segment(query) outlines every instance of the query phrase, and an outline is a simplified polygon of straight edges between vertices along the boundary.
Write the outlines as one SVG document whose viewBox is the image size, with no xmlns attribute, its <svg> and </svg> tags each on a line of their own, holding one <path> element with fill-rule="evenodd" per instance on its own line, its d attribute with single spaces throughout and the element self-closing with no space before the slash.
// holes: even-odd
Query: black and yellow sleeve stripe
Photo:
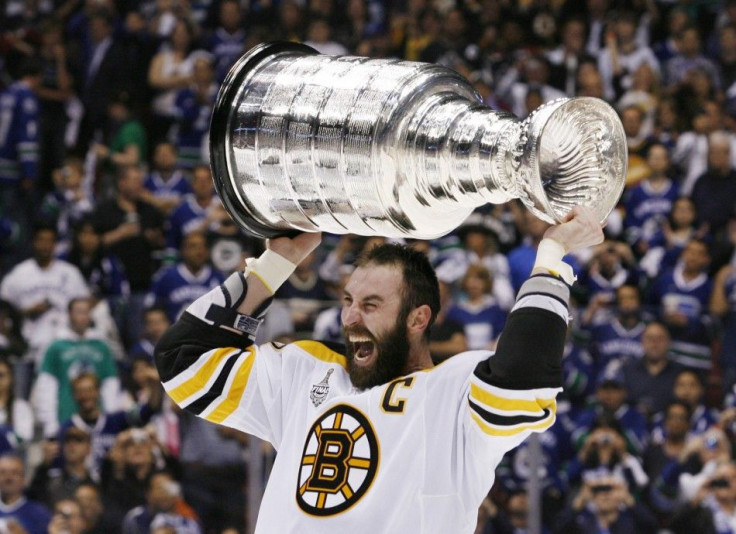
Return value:
<svg viewBox="0 0 736 534">
<path fill-rule="evenodd" d="M 249 380 L 256 356 L 255 349 L 251 347 L 244 349 L 227 347 L 210 350 L 204 353 L 185 370 L 162 384 L 170 397 L 181 407 L 212 422 L 223 423 L 239 406 Z"/>
<path fill-rule="evenodd" d="M 473 420 L 484 433 L 493 436 L 514 436 L 530 431 L 542 431 L 550 427 L 554 423 L 556 415 L 556 403 L 555 396 L 558 391 L 553 388 L 545 388 L 540 390 L 516 391 L 504 390 L 484 383 L 475 377 L 471 383 L 468 399 L 470 414 Z"/>
</svg>

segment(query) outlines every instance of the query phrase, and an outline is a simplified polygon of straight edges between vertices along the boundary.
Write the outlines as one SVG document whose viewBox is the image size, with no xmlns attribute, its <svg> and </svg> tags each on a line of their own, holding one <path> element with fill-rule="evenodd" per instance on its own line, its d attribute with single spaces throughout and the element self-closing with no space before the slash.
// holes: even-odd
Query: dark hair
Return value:
<svg viewBox="0 0 736 534">
<path fill-rule="evenodd" d="M 698 27 L 694 23 L 690 22 L 686 24 L 685 24 L 677 34 L 677 38 L 682 38 L 686 32 L 690 31 L 694 31 L 696 32 L 699 39 L 701 39 L 702 38 L 701 33 Z"/>
<path fill-rule="evenodd" d="M 703 376 L 694 369 L 687 368 L 681 370 L 676 374 L 675 379 L 675 383 L 679 378 L 679 377 L 685 374 L 689 374 L 693 376 L 697 381 L 703 390 L 705 390 L 705 381 Z"/>
<path fill-rule="evenodd" d="M 719 28 L 719 35 L 723 33 L 728 30 L 736 32 L 736 24 L 730 22 L 726 24 Z M 732 3 L 736 3 L 736 2 L 732 2 Z"/>
<path fill-rule="evenodd" d="M 669 159 L 670 155 L 670 152 L 668 148 L 663 142 L 659 141 L 655 141 L 647 148 L 646 153 L 646 154 L 648 158 L 650 154 L 653 149 L 657 147 L 663 148 L 666 152 Z"/>
<path fill-rule="evenodd" d="M 204 169 L 208 172 L 211 173 L 212 171 L 209 163 L 204 161 L 200 161 L 193 166 L 191 171 L 192 175 L 198 170 L 200 169 Z"/>
<path fill-rule="evenodd" d="M 22 58 L 18 70 L 18 77 L 20 78 L 40 76 L 42 74 L 43 66 L 40 59 L 35 56 L 28 56 Z"/>
<path fill-rule="evenodd" d="M 571 24 L 578 24 L 582 25 L 584 29 L 584 34 L 586 38 L 589 33 L 589 26 L 588 22 L 585 17 L 578 14 L 572 14 L 561 22 L 559 25 L 558 34 L 558 40 L 561 40 L 565 29 Z"/>
<path fill-rule="evenodd" d="M 36 238 L 39 233 L 45 231 L 49 231 L 53 233 L 55 237 L 58 236 L 58 231 L 56 226 L 50 221 L 43 218 L 40 218 L 33 223 L 32 234 L 33 238 Z"/>
<path fill-rule="evenodd" d="M 133 95 L 126 89 L 120 89 L 111 96 L 109 100 L 109 105 L 113 105 L 117 104 L 122 106 L 126 108 L 126 110 L 131 111 L 134 106 Z"/>
<path fill-rule="evenodd" d="M 85 487 L 90 488 L 97 494 L 98 498 L 102 499 L 102 490 L 100 486 L 96 483 L 90 480 L 85 480 L 81 482 L 76 488 L 74 493 L 81 488 Z"/>
<path fill-rule="evenodd" d="M 665 323 L 659 320 L 650 320 L 652 321 L 648 321 L 645 327 L 645 330 L 649 329 L 649 327 L 653 326 L 657 326 L 661 329 L 665 331 L 670 339 L 672 335 L 669 328 L 668 327 Z"/>
<path fill-rule="evenodd" d="M 709 258 L 713 258 L 713 248 L 710 242 L 704 238 L 696 237 L 691 237 L 685 244 L 685 248 L 692 243 L 696 243 L 702 245 L 705 249 L 705 251 Z"/>
<path fill-rule="evenodd" d="M 145 486 L 147 492 L 151 489 L 155 477 L 160 476 L 164 476 L 174 481 L 178 482 L 177 478 L 170 470 L 166 469 L 155 469 L 149 473 Z"/>
<path fill-rule="evenodd" d="M 97 374 L 90 372 L 86 371 L 82 372 L 73 378 L 71 380 L 72 390 L 80 380 L 91 379 L 95 384 L 96 387 L 99 391 L 100 385 L 100 380 Z"/>
<path fill-rule="evenodd" d="M 8 458 L 16 460 L 21 463 L 25 472 L 27 466 L 26 462 L 22 454 L 17 451 L 13 450 L 14 451 L 8 451 L 0 454 L 0 460 Z"/>
<path fill-rule="evenodd" d="M 128 174 L 132 171 L 137 171 L 142 172 L 142 166 L 139 164 L 127 164 L 125 165 L 118 165 L 115 178 L 117 183 L 128 177 Z"/>
<path fill-rule="evenodd" d="M 395 244 L 381 244 L 361 253 L 355 262 L 356 267 L 364 267 L 369 264 L 401 267 L 403 275 L 403 312 L 407 313 L 422 305 L 429 305 L 431 312 L 431 316 L 427 328 L 424 333 L 426 339 L 440 309 L 439 287 L 436 275 L 426 255 L 409 247 Z"/>
<path fill-rule="evenodd" d="M 635 26 L 637 26 L 639 22 L 639 18 L 635 12 L 631 10 L 624 9 L 619 11 L 614 14 L 613 20 L 616 22 L 622 22 L 629 23 Z"/>
<path fill-rule="evenodd" d="M 10 381 L 8 392 L 8 397 L 7 404 L 5 408 L 7 413 L 6 418 L 7 418 L 6 423 L 8 427 L 13 428 L 14 424 L 13 416 L 15 399 L 15 372 L 12 363 L 7 358 L 3 357 L 0 360 L 0 366 L 4 365 L 7 369 L 9 375 Z"/>
<path fill-rule="evenodd" d="M 89 17 L 90 22 L 92 19 L 101 20 L 110 28 L 113 28 L 115 23 L 115 16 L 108 8 L 102 7 L 93 10 Z"/>
<path fill-rule="evenodd" d="M 185 243 L 187 243 L 191 238 L 198 237 L 204 240 L 206 248 L 209 250 L 210 246 L 207 240 L 207 236 L 205 232 L 200 230 L 195 230 L 186 234 L 182 237 L 180 248 L 184 249 L 183 248 Z"/>
<path fill-rule="evenodd" d="M 144 318 L 152 313 L 160 313 L 167 317 L 168 319 L 168 315 L 166 310 L 163 306 L 157 305 L 156 305 L 145 308 L 142 314 Z"/>
<path fill-rule="evenodd" d="M 636 293 L 636 294 L 640 301 L 642 300 L 642 292 L 641 288 L 634 284 L 629 283 L 625 283 L 620 286 L 614 290 L 614 295 L 615 293 L 616 298 L 618 298 L 618 294 L 621 289 L 625 288 L 629 289 L 633 289 Z"/>
<path fill-rule="evenodd" d="M 672 407 L 677 406 L 682 407 L 686 412 L 689 420 L 692 414 L 692 410 L 690 406 L 684 402 L 678 399 L 674 399 L 667 404 L 663 412 L 666 418 L 667 414 Z"/>
<path fill-rule="evenodd" d="M 91 304 L 90 299 L 87 297 L 75 297 L 71 299 L 70 299 L 67 306 L 67 312 L 69 312 L 70 313 L 75 305 L 80 302 L 86 302 L 90 304 L 90 308 L 92 307 Z"/>
<path fill-rule="evenodd" d="M 691 197 L 687 196 L 680 196 L 674 200 L 672 204 L 672 208 L 667 216 L 667 221 L 674 229 L 675 225 L 674 214 L 676 204 L 682 201 L 688 202 L 693 209 L 695 216 L 695 220 L 691 224 L 691 228 L 697 220 L 697 207 Z"/>
<path fill-rule="evenodd" d="M 95 226 L 94 221 L 93 215 L 88 213 L 84 215 L 78 220 L 73 223 L 72 228 L 72 232 L 75 237 L 79 235 L 86 227 L 90 227 L 98 234 L 100 233 Z"/>
</svg>

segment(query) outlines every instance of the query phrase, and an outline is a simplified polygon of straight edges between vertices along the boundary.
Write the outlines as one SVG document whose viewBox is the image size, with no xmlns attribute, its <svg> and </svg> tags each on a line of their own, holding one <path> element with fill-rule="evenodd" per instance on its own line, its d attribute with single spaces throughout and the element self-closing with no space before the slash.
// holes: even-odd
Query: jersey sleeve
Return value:
<svg viewBox="0 0 736 534">
<path fill-rule="evenodd" d="M 164 269 L 155 274 L 151 283 L 149 290 L 146 294 L 144 303 L 146 307 L 152 307 L 158 305 L 164 305 L 165 303 L 165 275 L 168 270 Z"/>
<path fill-rule="evenodd" d="M 19 107 L 19 120 L 17 152 L 22 171 L 22 178 L 36 179 L 39 155 L 38 144 L 38 104 L 35 97 L 30 95 L 22 98 Z"/>
<path fill-rule="evenodd" d="M 90 296 L 90 289 L 80 271 L 76 267 L 70 266 L 69 273 L 65 285 L 66 291 L 71 298 L 85 298 Z"/>
<path fill-rule="evenodd" d="M 567 328 L 569 288 L 555 276 L 536 275 L 522 285 L 516 303 L 509 316 L 495 354 L 477 365 L 470 379 L 464 423 L 467 431 L 474 433 L 474 440 L 506 451 L 518 445 L 532 432 L 543 432 L 555 422 L 556 408 L 556 394 L 562 390 L 562 359 Z"/>
<path fill-rule="evenodd" d="M 225 283 L 196 300 L 167 331 L 156 347 L 155 359 L 164 388 L 170 397 L 182 408 L 211 422 L 222 424 L 257 436 L 270 442 L 278 448 L 282 432 L 282 353 L 271 345 L 255 346 L 250 336 L 226 330 L 207 318 L 210 307 L 225 304 L 234 309 L 240 302 L 231 302 L 227 285 L 233 283 L 233 276 L 245 281 L 240 273 L 235 273 Z"/>
<path fill-rule="evenodd" d="M 100 339 L 99 348 L 100 351 L 103 355 L 103 359 L 100 366 L 99 373 L 100 379 L 113 378 L 113 377 L 118 378 L 118 373 L 115 361 L 115 357 L 109 345 Z"/>
</svg>

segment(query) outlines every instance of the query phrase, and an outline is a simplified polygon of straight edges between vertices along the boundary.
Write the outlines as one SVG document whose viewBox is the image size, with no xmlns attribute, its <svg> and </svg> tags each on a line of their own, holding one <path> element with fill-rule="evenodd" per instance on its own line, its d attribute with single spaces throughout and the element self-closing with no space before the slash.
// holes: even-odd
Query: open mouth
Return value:
<svg viewBox="0 0 736 534">
<path fill-rule="evenodd" d="M 366 336 L 355 335 L 350 337 L 349 340 L 351 346 L 354 362 L 360 365 L 366 365 L 372 360 L 375 355 L 376 349 L 375 344 L 372 339 Z"/>
</svg>

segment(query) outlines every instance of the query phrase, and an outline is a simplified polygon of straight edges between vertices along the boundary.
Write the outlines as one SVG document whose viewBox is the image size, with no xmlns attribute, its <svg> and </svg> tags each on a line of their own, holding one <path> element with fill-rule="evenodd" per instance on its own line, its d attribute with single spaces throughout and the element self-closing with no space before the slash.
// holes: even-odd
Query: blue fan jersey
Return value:
<svg viewBox="0 0 736 534">
<path fill-rule="evenodd" d="M 222 276 L 216 271 L 206 266 L 196 275 L 192 273 L 181 263 L 164 269 L 157 274 L 153 281 L 150 293 L 147 297 L 146 304 L 150 306 L 157 305 L 164 307 L 170 320 L 174 322 L 187 307 L 198 298 L 224 282 Z"/>
<path fill-rule="evenodd" d="M 144 187 L 152 193 L 156 197 L 167 200 L 171 199 L 179 201 L 182 201 L 186 195 L 190 194 L 192 190 L 188 180 L 182 171 L 176 170 L 168 180 L 164 181 L 159 172 L 154 171 L 147 176 L 144 183 Z"/>
<path fill-rule="evenodd" d="M 36 179 L 38 159 L 38 114 L 39 108 L 36 96 L 27 84 L 19 81 L 10 85 L 7 89 L 0 94 L 0 185 L 7 185 L 15 183 L 24 178 Z"/>
<path fill-rule="evenodd" d="M 635 242 L 642 238 L 649 240 L 656 233 L 670 213 L 679 193 L 677 185 L 671 182 L 661 191 L 654 191 L 647 180 L 632 189 L 625 203 L 626 215 L 624 221 L 624 226 L 631 242 Z"/>
<path fill-rule="evenodd" d="M 660 315 L 670 312 L 675 312 L 686 315 L 688 321 L 685 327 L 675 329 L 671 328 L 672 340 L 671 350 L 674 360 L 685 366 L 703 369 L 709 369 L 711 365 L 710 358 L 709 317 L 707 313 L 712 287 L 712 282 L 705 272 L 690 281 L 686 281 L 682 274 L 682 266 L 678 265 L 675 269 L 665 272 L 654 282 L 650 296 L 650 303 L 659 306 Z"/>
<path fill-rule="evenodd" d="M 487 348 L 488 344 L 499 336 L 505 324 L 507 313 L 496 304 L 490 296 L 482 306 L 474 306 L 466 302 L 461 302 L 449 309 L 446 317 L 463 325 L 464 330 L 469 350 Z"/>
</svg>

